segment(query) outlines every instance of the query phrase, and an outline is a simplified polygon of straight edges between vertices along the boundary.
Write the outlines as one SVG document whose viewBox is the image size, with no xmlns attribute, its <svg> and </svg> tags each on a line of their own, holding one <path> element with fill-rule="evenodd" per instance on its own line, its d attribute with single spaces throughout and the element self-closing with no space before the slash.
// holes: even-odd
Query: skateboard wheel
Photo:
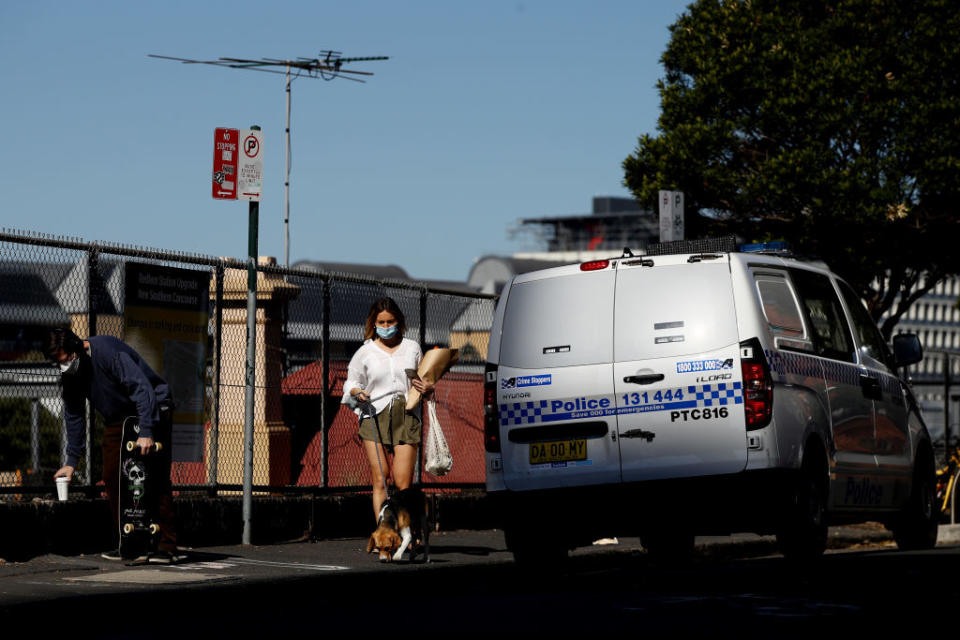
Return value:
<svg viewBox="0 0 960 640">
<path fill-rule="evenodd" d="M 127 451 L 131 451 L 135 448 L 136 444 L 134 441 L 128 441 L 126 444 L 126 449 Z"/>
<path fill-rule="evenodd" d="M 149 526 L 149 530 L 151 534 L 157 534 L 159 530 L 159 526 L 156 524 L 152 524 Z"/>
<path fill-rule="evenodd" d="M 133 532 L 134 528 L 133 524 L 129 523 L 125 523 L 123 527 L 123 531 L 125 534 L 129 534 Z"/>
<path fill-rule="evenodd" d="M 158 452 L 162 449 L 162 446 L 160 442 L 155 442 L 155 451 Z"/>
</svg>

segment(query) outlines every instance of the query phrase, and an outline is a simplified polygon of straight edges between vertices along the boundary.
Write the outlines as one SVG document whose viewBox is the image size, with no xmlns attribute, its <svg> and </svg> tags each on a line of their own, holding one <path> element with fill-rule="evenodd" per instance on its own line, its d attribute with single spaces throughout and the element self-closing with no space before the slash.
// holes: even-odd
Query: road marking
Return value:
<svg viewBox="0 0 960 640">
<path fill-rule="evenodd" d="M 74 582 L 95 582 L 149 584 L 172 584 L 196 582 L 217 581 L 225 580 L 224 576 L 212 574 L 194 573 L 189 574 L 169 572 L 156 569 L 138 569 L 134 570 L 125 570 L 108 573 L 101 573 L 88 576 L 64 578 L 64 580 Z"/>
<path fill-rule="evenodd" d="M 732 611 L 748 610 L 755 616 L 786 618 L 819 618 L 824 616 L 855 615 L 861 613 L 862 608 L 854 604 L 829 603 L 803 597 L 783 598 L 747 593 L 714 596 L 703 595 L 650 597 L 647 604 L 639 606 L 623 606 L 622 610 L 634 613 L 647 613 L 658 609 L 675 608 L 680 609 L 721 605 Z"/>
<path fill-rule="evenodd" d="M 231 563 L 215 562 L 203 561 L 201 562 L 193 562 L 186 564 L 180 564 L 172 565 L 171 568 L 186 571 L 196 571 L 208 569 L 219 570 L 234 568 L 236 565 Z"/>
<path fill-rule="evenodd" d="M 350 567 L 331 565 L 305 564 L 290 562 L 279 562 L 249 559 L 245 558 L 231 558 L 230 562 L 252 565 L 274 567 L 302 569 L 317 571 L 343 571 L 350 570 Z"/>
</svg>

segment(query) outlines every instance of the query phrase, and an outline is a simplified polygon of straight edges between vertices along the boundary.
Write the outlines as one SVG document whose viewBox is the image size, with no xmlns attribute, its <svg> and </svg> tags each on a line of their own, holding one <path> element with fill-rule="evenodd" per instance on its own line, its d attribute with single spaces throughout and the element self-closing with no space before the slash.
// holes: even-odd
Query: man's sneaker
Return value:
<svg viewBox="0 0 960 640">
<path fill-rule="evenodd" d="M 120 561 L 124 559 L 121 555 L 119 549 L 113 549 L 100 554 L 103 559 L 114 561 Z"/>
</svg>

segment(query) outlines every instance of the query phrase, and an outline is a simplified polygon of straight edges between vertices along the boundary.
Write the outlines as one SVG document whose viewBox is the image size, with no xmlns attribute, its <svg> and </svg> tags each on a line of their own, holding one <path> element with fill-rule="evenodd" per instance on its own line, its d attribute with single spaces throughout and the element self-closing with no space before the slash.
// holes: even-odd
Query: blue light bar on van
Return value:
<svg viewBox="0 0 960 640">
<path fill-rule="evenodd" d="M 773 242 L 768 242 L 748 244 L 741 245 L 739 248 L 740 252 L 749 253 L 787 253 L 790 251 L 788 243 L 784 241 L 771 241 Z"/>
</svg>

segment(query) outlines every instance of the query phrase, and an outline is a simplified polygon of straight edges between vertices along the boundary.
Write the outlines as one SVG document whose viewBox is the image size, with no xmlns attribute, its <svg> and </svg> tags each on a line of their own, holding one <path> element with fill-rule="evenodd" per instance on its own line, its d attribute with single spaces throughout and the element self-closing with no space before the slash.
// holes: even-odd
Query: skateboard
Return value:
<svg viewBox="0 0 960 640">
<path fill-rule="evenodd" d="M 156 552 L 160 529 L 157 519 L 158 494 L 157 481 L 154 475 L 157 458 L 156 453 L 162 449 L 162 444 L 155 441 L 154 452 L 144 455 L 136 444 L 139 434 L 139 425 L 137 417 L 127 417 L 123 424 L 120 449 L 119 492 L 119 515 L 120 555 L 126 559 L 148 558 L 151 554 Z"/>
</svg>

